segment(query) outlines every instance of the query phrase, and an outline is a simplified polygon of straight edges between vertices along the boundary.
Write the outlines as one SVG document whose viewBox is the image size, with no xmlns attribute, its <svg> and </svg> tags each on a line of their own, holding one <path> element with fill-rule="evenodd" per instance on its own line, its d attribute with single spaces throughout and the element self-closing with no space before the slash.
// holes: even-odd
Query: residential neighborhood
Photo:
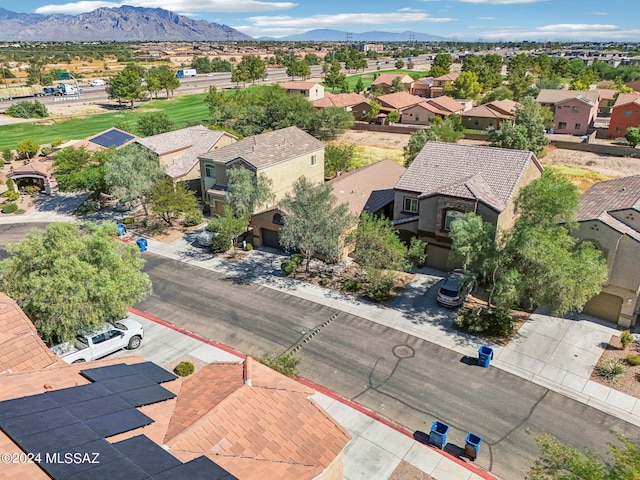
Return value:
<svg viewBox="0 0 640 480">
<path fill-rule="evenodd" d="M 118 62 L 90 91 L 64 96 L 11 98 L 0 114 L 0 358 L 0 478 L 134 478 L 446 480 L 553 478 L 585 461 L 616 472 L 636 472 L 640 421 L 640 114 L 640 63 L 597 47 L 538 45 L 511 46 L 365 43 L 348 41 L 281 48 L 229 40 L 220 51 L 213 44 L 137 46 L 143 62 Z M 17 81 L 35 75 L 35 59 L 28 70 L 7 59 L 0 66 Z M 41 74 L 72 80 L 52 62 L 40 65 Z M 101 461 L 61 462 L 57 459 L 94 453 Z"/>
</svg>

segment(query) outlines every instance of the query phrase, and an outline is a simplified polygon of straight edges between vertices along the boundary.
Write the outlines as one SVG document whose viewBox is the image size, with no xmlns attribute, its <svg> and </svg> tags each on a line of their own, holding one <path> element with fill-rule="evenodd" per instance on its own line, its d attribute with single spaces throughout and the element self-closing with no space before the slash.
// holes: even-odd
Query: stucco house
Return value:
<svg viewBox="0 0 640 480">
<path fill-rule="evenodd" d="M 472 129 L 485 130 L 491 128 L 497 129 L 502 122 L 506 120 L 513 120 L 515 117 L 515 113 L 519 103 L 506 99 L 504 100 L 496 101 L 477 106 L 461 113 L 462 123 L 465 128 Z"/>
<path fill-rule="evenodd" d="M 620 94 L 611 110 L 611 116 L 607 135 L 611 138 L 623 137 L 629 127 L 640 127 L 640 94 Z"/>
<path fill-rule="evenodd" d="M 292 81 L 281 83 L 280 86 L 292 94 L 299 94 L 304 96 L 308 100 L 312 102 L 324 97 L 325 93 L 323 84 L 313 81 Z"/>
<path fill-rule="evenodd" d="M 256 175 L 268 177 L 272 182 L 272 188 L 275 198 L 273 205 L 261 206 L 265 208 L 273 206 L 289 192 L 298 178 L 304 176 L 314 183 L 322 183 L 324 179 L 324 144 L 296 126 L 286 128 L 249 137 L 199 156 L 203 197 L 203 202 L 212 214 L 223 214 L 227 188 L 227 171 L 232 168 L 239 167 L 247 168 Z"/>
<path fill-rule="evenodd" d="M 414 81 L 411 87 L 410 93 L 423 97 L 428 98 L 431 96 L 431 88 L 433 84 L 433 77 L 424 77 Z"/>
<path fill-rule="evenodd" d="M 27 187 L 38 187 L 42 193 L 51 194 L 57 184 L 53 175 L 53 162 L 51 158 L 47 157 L 42 160 L 34 160 L 18 167 L 11 167 L 10 171 L 7 175 L 7 179 L 13 180 L 15 190 L 19 191 Z"/>
<path fill-rule="evenodd" d="M 198 156 L 238 141 L 236 137 L 224 131 L 211 130 L 204 126 L 200 125 L 138 139 L 136 143 L 152 151 L 157 155 L 161 169 L 176 182 L 186 182 L 190 189 L 200 192 L 201 181 L 200 164 Z"/>
<path fill-rule="evenodd" d="M 566 98 L 555 103 L 554 112 L 554 133 L 560 134 L 583 135 L 587 134 L 589 129 L 593 127 L 594 121 L 597 115 L 598 106 L 598 102 L 586 96 L 577 96 L 572 98 Z"/>
<path fill-rule="evenodd" d="M 580 205 L 576 218 L 579 227 L 573 234 L 578 238 L 594 242 L 602 251 L 606 259 L 609 273 L 607 283 L 600 294 L 590 300 L 584 307 L 585 313 L 613 322 L 624 328 L 636 325 L 640 311 L 640 175 L 598 182 L 580 197 Z"/>
<path fill-rule="evenodd" d="M 367 104 L 371 101 L 363 95 L 355 92 L 350 93 L 334 94 L 330 92 L 325 92 L 324 97 L 312 102 L 315 109 L 320 109 L 330 107 L 336 107 L 345 109 L 347 111 L 352 111 L 355 105 Z"/>
<path fill-rule="evenodd" d="M 610 116 L 612 107 L 614 103 L 614 98 L 617 90 L 609 89 L 594 89 L 598 92 L 599 96 L 598 115 L 603 116 Z"/>
<path fill-rule="evenodd" d="M 520 189 L 541 176 L 543 168 L 533 152 L 481 146 L 464 145 L 436 142 L 428 142 L 394 187 L 395 194 L 393 222 L 404 240 L 415 236 L 428 242 L 427 266 L 444 270 L 450 269 L 449 258 L 450 249 L 449 228 L 451 222 L 469 212 L 479 215 L 487 222 L 504 229 L 511 227 L 514 220 L 514 203 Z"/>
<path fill-rule="evenodd" d="M 448 96 L 443 96 L 436 98 L 425 99 L 405 92 L 398 92 L 377 97 L 377 100 L 381 106 L 380 110 L 384 113 L 388 113 L 392 111 L 398 111 L 401 115 L 400 123 L 423 125 L 428 125 L 433 117 L 436 116 L 443 118 L 453 113 L 461 113 L 466 107 Z"/>
<path fill-rule="evenodd" d="M 598 105 L 599 101 L 599 94 L 597 90 L 584 91 L 574 90 L 548 89 L 541 89 L 536 98 L 536 101 L 543 107 L 547 107 L 553 112 L 555 109 L 555 105 L 559 102 L 570 98 L 583 97 L 587 98 L 589 102 Z"/>
<path fill-rule="evenodd" d="M 430 89 L 430 97 L 434 98 L 444 95 L 444 89 L 451 87 L 452 83 L 459 77 L 459 73 L 455 72 L 454 73 L 450 73 L 437 77 L 433 78 L 433 83 Z"/>
<path fill-rule="evenodd" d="M 379 96 L 375 99 L 380 103 L 380 112 L 387 113 L 393 111 L 400 111 L 413 105 L 424 102 L 423 98 L 411 94 L 407 92 L 397 92 Z"/>
<path fill-rule="evenodd" d="M 414 81 L 413 78 L 406 74 L 390 73 L 382 73 L 375 78 L 371 84 L 371 86 L 380 86 L 383 92 L 389 93 L 394 81 L 398 78 L 400 83 L 403 87 L 405 91 L 409 92 Z"/>
</svg>

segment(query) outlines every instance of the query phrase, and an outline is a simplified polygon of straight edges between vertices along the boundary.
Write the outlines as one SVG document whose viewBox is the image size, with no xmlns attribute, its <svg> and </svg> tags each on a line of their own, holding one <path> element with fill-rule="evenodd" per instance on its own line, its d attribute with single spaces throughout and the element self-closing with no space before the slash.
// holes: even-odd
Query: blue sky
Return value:
<svg viewBox="0 0 640 480">
<path fill-rule="evenodd" d="M 598 1 L 590 0 L 340 0 L 81 0 L 4 0 L 2 6 L 11 11 L 48 14 L 57 13 L 76 14 L 102 7 L 117 7 L 123 5 L 164 8 L 190 17 L 228 25 L 253 37 L 266 36 L 276 37 L 299 33 L 318 28 L 327 28 L 356 33 L 374 30 L 419 32 L 442 36 L 460 41 L 497 41 L 520 40 L 547 41 L 640 41 L 640 23 L 632 12 L 630 3 L 620 0 Z"/>
</svg>

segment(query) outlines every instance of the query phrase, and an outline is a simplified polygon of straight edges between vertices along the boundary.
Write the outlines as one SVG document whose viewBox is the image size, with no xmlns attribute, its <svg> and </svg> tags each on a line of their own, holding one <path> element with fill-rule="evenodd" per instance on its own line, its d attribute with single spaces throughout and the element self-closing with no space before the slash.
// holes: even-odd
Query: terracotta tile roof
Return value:
<svg viewBox="0 0 640 480">
<path fill-rule="evenodd" d="M 459 77 L 459 73 L 450 73 L 437 77 L 434 78 L 434 81 L 440 81 L 445 82 L 449 81 L 453 82 L 454 81 Z"/>
<path fill-rule="evenodd" d="M 342 108 L 349 107 L 362 103 L 369 103 L 370 101 L 368 98 L 361 94 L 355 93 L 350 93 L 334 94 L 326 91 L 324 97 L 313 102 L 313 106 L 317 108 L 323 108 L 333 106 Z"/>
<path fill-rule="evenodd" d="M 614 107 L 616 107 L 632 103 L 640 103 L 640 94 L 636 93 L 630 94 L 625 94 L 621 93 L 616 100 L 615 104 L 614 102 Z"/>
<path fill-rule="evenodd" d="M 182 155 L 173 159 L 167 166 L 165 170 L 166 174 L 175 179 L 183 176 L 189 173 L 199 162 L 198 156 L 210 151 L 223 136 L 232 136 L 224 131 L 217 131 L 211 130 L 204 126 L 199 125 L 170 132 L 138 139 L 136 143 L 146 147 L 153 151 L 160 156 L 179 151 L 183 151 Z"/>
<path fill-rule="evenodd" d="M 596 183 L 580 197 L 580 205 L 575 219 L 580 222 L 594 220 L 599 220 L 621 233 L 626 234 L 640 241 L 640 232 L 610 214 L 622 210 L 634 210 L 640 212 L 640 174 Z"/>
<path fill-rule="evenodd" d="M 463 105 L 452 98 L 445 95 L 439 97 L 425 100 L 426 102 L 440 110 L 450 113 L 454 113 L 462 111 L 465 107 Z"/>
<path fill-rule="evenodd" d="M 11 173 L 16 174 L 33 173 L 44 176 L 49 176 L 53 168 L 53 160 L 44 161 L 34 160 L 24 165 L 14 168 Z"/>
<path fill-rule="evenodd" d="M 383 106 L 387 106 L 397 110 L 421 103 L 425 101 L 423 98 L 404 92 L 390 93 L 392 94 L 382 95 L 378 96 L 377 99 Z"/>
<path fill-rule="evenodd" d="M 548 89 L 541 89 L 536 99 L 537 103 L 554 104 L 566 99 L 579 97 L 583 96 L 589 99 L 589 103 L 597 104 L 599 100 L 599 94 L 596 90 L 586 91 L 570 90 Z"/>
<path fill-rule="evenodd" d="M 318 85 L 318 82 L 310 81 L 291 81 L 287 82 L 280 83 L 281 87 L 287 90 L 311 90 L 314 86 Z"/>
<path fill-rule="evenodd" d="M 409 79 L 412 83 L 413 79 L 406 74 L 392 73 L 381 73 L 377 78 L 373 80 L 372 85 L 382 85 L 391 86 L 396 78 L 400 78 L 402 83 L 409 83 Z"/>
<path fill-rule="evenodd" d="M 461 112 L 460 116 L 467 117 L 481 118 L 502 119 L 511 119 L 515 117 L 512 115 L 506 115 L 497 110 L 491 108 L 487 105 L 479 105 L 465 112 Z"/>
<path fill-rule="evenodd" d="M 583 103 L 591 106 L 595 106 L 597 104 L 597 100 L 593 100 L 593 98 L 590 98 L 584 95 L 568 98 L 566 98 L 557 102 L 556 101 L 556 105 L 565 104 L 563 103 L 579 101 Z"/>
<path fill-rule="evenodd" d="M 312 136 L 297 127 L 294 126 L 245 138 L 239 141 L 199 156 L 200 158 L 210 160 L 214 162 L 226 164 L 242 159 L 257 169 L 265 168 L 275 164 L 324 149 L 324 144 Z"/>
<path fill-rule="evenodd" d="M 41 369 L 56 366 L 63 361 L 51 352 L 38 335 L 34 326 L 15 301 L 3 293 L 0 293 L 0 374 L 22 372 Z"/>
<path fill-rule="evenodd" d="M 595 89 L 599 94 L 600 100 L 613 100 L 614 96 L 615 96 L 616 90 L 612 89 Z"/>
<path fill-rule="evenodd" d="M 365 211 L 369 213 L 375 212 L 393 201 L 395 194 L 393 188 L 406 169 L 402 166 L 390 159 L 386 159 L 339 176 L 327 182 L 332 188 L 333 193 L 336 197 L 339 203 L 347 203 L 352 214 L 359 216 Z"/>
<path fill-rule="evenodd" d="M 437 142 L 428 142 L 414 160 L 396 185 L 394 189 L 419 193 L 419 199 L 437 195 L 448 195 L 481 201 L 501 213 L 516 193 L 516 189 L 522 175 L 532 160 L 541 172 L 542 167 L 532 152 L 482 146 L 462 145 Z"/>
<path fill-rule="evenodd" d="M 487 103 L 485 105 L 492 109 L 508 115 L 515 115 L 517 109 L 521 108 L 521 104 L 512 100 L 508 99 L 499 100 Z"/>
</svg>

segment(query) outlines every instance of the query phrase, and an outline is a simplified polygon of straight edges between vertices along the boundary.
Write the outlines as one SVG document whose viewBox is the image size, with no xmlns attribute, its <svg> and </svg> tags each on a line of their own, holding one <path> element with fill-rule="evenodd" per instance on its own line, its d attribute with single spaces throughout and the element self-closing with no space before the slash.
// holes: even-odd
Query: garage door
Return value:
<svg viewBox="0 0 640 480">
<path fill-rule="evenodd" d="M 261 229 L 262 243 L 263 246 L 281 249 L 279 241 L 279 232 L 277 231 L 263 228 Z"/>
<path fill-rule="evenodd" d="M 613 322 L 617 324 L 619 319 L 623 300 L 621 297 L 606 293 L 601 293 L 589 300 L 583 309 L 584 313 L 589 315 Z"/>
<path fill-rule="evenodd" d="M 449 271 L 450 269 L 448 260 L 449 256 L 450 250 L 446 248 L 430 244 L 427 247 L 427 254 L 426 265 L 429 267 L 444 271 Z"/>
</svg>

